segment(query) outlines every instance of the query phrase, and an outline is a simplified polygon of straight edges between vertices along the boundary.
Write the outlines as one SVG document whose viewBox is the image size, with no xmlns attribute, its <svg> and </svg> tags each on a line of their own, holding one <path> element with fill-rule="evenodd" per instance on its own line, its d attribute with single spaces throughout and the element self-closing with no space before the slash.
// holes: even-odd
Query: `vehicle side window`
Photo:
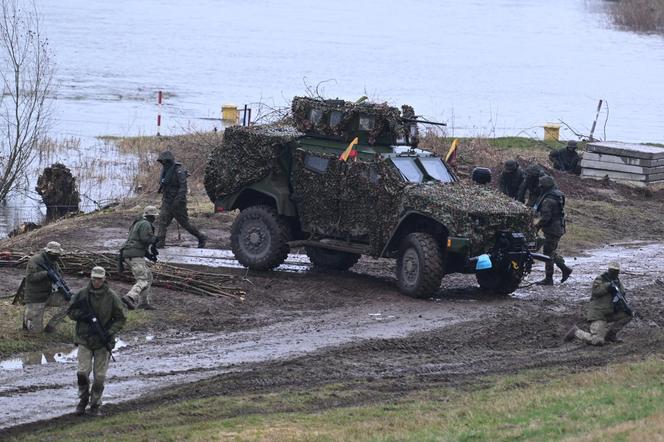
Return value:
<svg viewBox="0 0 664 442">
<path fill-rule="evenodd" d="M 359 122 L 359 130 L 368 131 L 372 131 L 375 127 L 375 119 L 373 116 L 365 115 L 360 115 Z"/>
<path fill-rule="evenodd" d="M 311 171 L 321 174 L 325 173 L 329 165 L 329 158 L 324 158 L 312 155 L 306 155 L 304 159 L 304 164 L 305 168 Z"/>
<path fill-rule="evenodd" d="M 333 128 L 337 126 L 341 123 L 343 115 L 343 113 L 339 111 L 332 111 L 330 114 L 329 127 Z"/>
<path fill-rule="evenodd" d="M 309 120 L 315 125 L 319 124 L 323 116 L 323 111 L 320 109 L 310 109 L 309 114 Z"/>
</svg>

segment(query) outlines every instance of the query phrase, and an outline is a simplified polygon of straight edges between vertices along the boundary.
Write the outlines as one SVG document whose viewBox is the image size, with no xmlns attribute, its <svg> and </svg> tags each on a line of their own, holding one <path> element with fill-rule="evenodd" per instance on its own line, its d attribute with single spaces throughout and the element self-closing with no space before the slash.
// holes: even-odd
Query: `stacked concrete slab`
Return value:
<svg viewBox="0 0 664 442">
<path fill-rule="evenodd" d="M 594 142 L 588 144 L 581 163 L 581 177 L 602 178 L 607 177 L 612 180 L 642 186 L 659 185 L 664 183 L 664 148 L 639 144 L 632 144 L 616 142 Z"/>
</svg>

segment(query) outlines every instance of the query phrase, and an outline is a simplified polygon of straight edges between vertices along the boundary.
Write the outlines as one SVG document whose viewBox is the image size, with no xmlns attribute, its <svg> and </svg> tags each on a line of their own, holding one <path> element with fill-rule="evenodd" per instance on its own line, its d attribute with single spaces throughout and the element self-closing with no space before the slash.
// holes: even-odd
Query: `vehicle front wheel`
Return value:
<svg viewBox="0 0 664 442">
<path fill-rule="evenodd" d="M 444 273 L 444 262 L 441 244 L 431 234 L 418 232 L 409 234 L 402 242 L 397 261 L 397 279 L 400 290 L 407 295 L 418 298 L 430 297 L 439 287 Z"/>
<path fill-rule="evenodd" d="M 315 268 L 338 270 L 347 270 L 357 263 L 360 257 L 359 254 L 352 253 L 316 247 L 305 246 L 305 250 L 307 255 Z"/>
<path fill-rule="evenodd" d="M 287 257 L 289 250 L 288 242 L 290 238 L 290 229 L 285 219 L 279 216 L 274 208 L 262 205 L 256 205 L 242 210 L 235 220 L 231 229 L 231 247 L 236 259 L 243 265 L 253 270 L 268 270 L 278 266 L 284 262 Z"/>
<path fill-rule="evenodd" d="M 500 295 L 507 295 L 515 291 L 519 286 L 524 275 L 523 267 L 514 265 L 512 262 L 499 267 L 495 266 L 490 269 L 477 271 L 476 276 L 477 282 L 483 290 L 490 291 Z"/>
</svg>

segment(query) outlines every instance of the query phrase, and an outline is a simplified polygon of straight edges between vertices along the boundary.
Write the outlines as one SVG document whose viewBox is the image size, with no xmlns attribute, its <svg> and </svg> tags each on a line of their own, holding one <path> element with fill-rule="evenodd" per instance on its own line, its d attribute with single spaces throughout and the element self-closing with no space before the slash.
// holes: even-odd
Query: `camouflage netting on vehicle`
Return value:
<svg viewBox="0 0 664 442">
<path fill-rule="evenodd" d="M 369 132 L 368 143 L 372 145 L 379 141 L 386 144 L 392 143 L 398 138 L 404 134 L 404 128 L 399 110 L 384 103 L 371 103 L 367 102 L 355 103 L 339 100 L 324 100 L 305 97 L 294 97 L 292 104 L 292 112 L 295 124 L 298 130 L 304 133 L 335 137 L 340 137 L 346 141 L 352 140 L 356 135 L 357 128 L 353 127 L 360 114 L 375 117 L 374 127 Z M 331 119 L 331 114 L 336 111 L 340 113 L 337 119 Z M 320 112 L 311 113 L 312 108 Z M 331 126 L 331 121 L 339 122 Z"/>
<path fill-rule="evenodd" d="M 284 151 L 289 143 L 303 135 L 291 127 L 270 125 L 258 125 L 246 127 L 236 126 L 227 128 L 224 132 L 223 141 L 217 145 L 213 147 L 208 157 L 204 181 L 206 192 L 212 201 L 237 191 L 243 187 L 254 183 L 267 176 L 270 172 L 278 170 L 277 159 Z"/>
<path fill-rule="evenodd" d="M 377 255 L 381 252 L 383 243 L 387 240 L 384 230 L 378 227 L 384 224 L 395 225 L 398 218 L 399 195 L 405 185 L 393 167 L 383 161 L 357 162 L 353 161 L 343 162 L 335 156 L 309 153 L 299 150 L 294 154 L 291 181 L 293 188 L 293 200 L 297 205 L 301 223 L 304 230 L 323 236 L 332 236 L 370 243 L 372 248 L 371 254 Z M 311 166 L 314 161 L 321 166 L 316 172 Z M 324 173 L 319 170 L 325 168 Z"/>
<path fill-rule="evenodd" d="M 466 237 L 471 239 L 472 248 L 471 253 L 476 254 L 483 253 L 494 244 L 496 231 L 505 230 L 524 233 L 529 239 L 533 239 L 535 235 L 532 225 L 533 214 L 531 210 L 522 204 L 491 189 L 483 186 L 456 182 L 454 183 L 443 183 L 410 185 L 403 191 L 401 210 L 415 210 L 424 213 L 441 222 L 448 228 L 450 235 Z"/>
</svg>

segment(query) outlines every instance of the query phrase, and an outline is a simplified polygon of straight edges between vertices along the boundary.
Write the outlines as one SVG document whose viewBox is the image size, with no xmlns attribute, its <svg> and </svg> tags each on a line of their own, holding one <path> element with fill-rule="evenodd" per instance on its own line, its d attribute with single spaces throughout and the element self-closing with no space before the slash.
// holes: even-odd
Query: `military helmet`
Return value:
<svg viewBox="0 0 664 442">
<path fill-rule="evenodd" d="M 525 171 L 527 175 L 532 176 L 537 176 L 541 175 L 541 170 L 539 166 L 535 164 L 532 164 L 527 167 Z"/>
<path fill-rule="evenodd" d="M 164 151 L 159 154 L 157 161 L 161 163 L 169 162 L 174 163 L 175 159 L 174 155 L 169 151 Z"/>
<path fill-rule="evenodd" d="M 539 178 L 539 186 L 543 189 L 549 189 L 554 187 L 555 186 L 555 182 L 553 178 L 549 175 L 545 175 Z"/>
<path fill-rule="evenodd" d="M 159 212 L 157 208 L 155 206 L 149 205 L 144 208 L 143 216 L 158 216 Z"/>
<path fill-rule="evenodd" d="M 64 251 L 60 243 L 53 241 L 49 241 L 44 249 L 47 253 L 49 253 L 59 255 L 64 253 Z"/>
<path fill-rule="evenodd" d="M 504 170 L 507 172 L 513 172 L 517 170 L 518 166 L 519 166 L 517 161 L 515 160 L 506 160 L 504 164 Z"/>
<path fill-rule="evenodd" d="M 569 140 L 567 144 L 567 148 L 570 149 L 577 149 L 577 142 L 574 140 Z"/>
<path fill-rule="evenodd" d="M 106 274 L 106 272 L 104 268 L 100 266 L 96 266 L 92 268 L 91 273 L 91 278 L 105 278 Z"/>
<path fill-rule="evenodd" d="M 608 264 L 608 270 L 614 270 L 619 271 L 621 270 L 620 265 L 620 263 L 616 261 L 613 261 Z"/>
</svg>

